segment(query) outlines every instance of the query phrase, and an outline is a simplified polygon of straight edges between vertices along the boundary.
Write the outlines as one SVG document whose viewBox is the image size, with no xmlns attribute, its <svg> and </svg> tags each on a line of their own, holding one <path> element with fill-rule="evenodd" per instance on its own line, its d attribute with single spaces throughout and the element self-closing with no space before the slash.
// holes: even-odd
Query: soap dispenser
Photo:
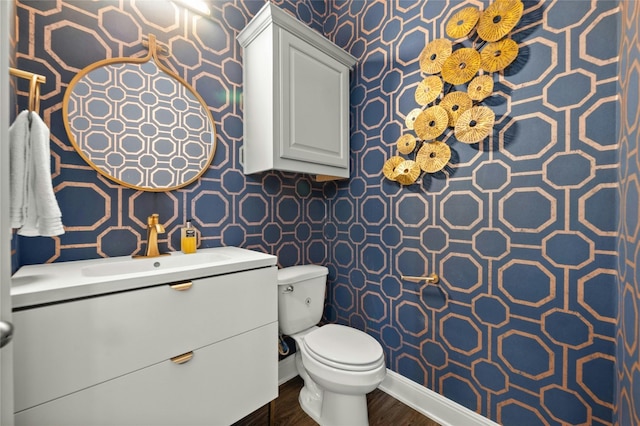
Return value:
<svg viewBox="0 0 640 426">
<path fill-rule="evenodd" d="M 181 230 L 181 248 L 182 252 L 186 254 L 195 253 L 197 244 L 196 232 L 195 228 L 191 225 L 191 220 L 187 220 L 184 227 Z"/>
</svg>

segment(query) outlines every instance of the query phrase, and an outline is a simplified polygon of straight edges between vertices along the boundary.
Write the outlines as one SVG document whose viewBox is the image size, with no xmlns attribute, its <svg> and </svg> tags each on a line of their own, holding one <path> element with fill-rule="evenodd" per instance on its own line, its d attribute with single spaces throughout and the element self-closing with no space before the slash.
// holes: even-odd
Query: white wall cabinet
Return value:
<svg viewBox="0 0 640 426">
<path fill-rule="evenodd" d="M 179 290 L 171 283 L 43 305 L 21 308 L 13 314 L 16 328 L 15 353 L 16 425 L 192 425 L 231 424 L 277 397 L 277 301 L 276 266 L 271 266 L 191 280 L 190 289 Z M 175 357 L 185 354 L 186 363 Z"/>
<path fill-rule="evenodd" d="M 271 3 L 267 3 L 237 37 L 243 49 L 244 161 L 244 173 L 249 174 L 270 170 L 278 170 L 348 178 L 350 169 L 349 87 L 349 72 L 356 63 L 356 59 L 321 35 L 300 22 Z"/>
</svg>

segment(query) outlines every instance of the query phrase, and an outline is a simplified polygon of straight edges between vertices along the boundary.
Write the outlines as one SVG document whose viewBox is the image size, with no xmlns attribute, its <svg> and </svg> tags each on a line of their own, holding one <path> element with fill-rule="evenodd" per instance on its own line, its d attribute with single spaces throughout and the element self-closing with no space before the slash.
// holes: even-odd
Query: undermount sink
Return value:
<svg viewBox="0 0 640 426">
<path fill-rule="evenodd" d="M 141 273 L 160 270 L 188 269 L 196 265 L 204 265 L 222 261 L 229 259 L 228 256 L 218 253 L 197 253 L 185 255 L 181 253 L 171 253 L 173 254 L 163 256 L 147 258 L 132 257 L 108 263 L 91 265 L 81 268 L 81 274 L 88 277 L 117 276 L 117 275 Z"/>
</svg>

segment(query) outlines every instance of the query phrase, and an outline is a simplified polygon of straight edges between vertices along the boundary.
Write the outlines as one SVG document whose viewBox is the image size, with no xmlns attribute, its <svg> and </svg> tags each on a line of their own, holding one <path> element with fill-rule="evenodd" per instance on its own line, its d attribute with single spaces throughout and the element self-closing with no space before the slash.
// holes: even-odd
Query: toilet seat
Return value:
<svg viewBox="0 0 640 426">
<path fill-rule="evenodd" d="M 384 363 L 384 355 L 381 345 L 371 336 L 357 329 L 337 324 L 327 324 L 306 335 L 302 341 L 303 350 L 312 358 L 323 364 L 337 369 L 349 371 L 368 371 L 374 369 Z"/>
</svg>

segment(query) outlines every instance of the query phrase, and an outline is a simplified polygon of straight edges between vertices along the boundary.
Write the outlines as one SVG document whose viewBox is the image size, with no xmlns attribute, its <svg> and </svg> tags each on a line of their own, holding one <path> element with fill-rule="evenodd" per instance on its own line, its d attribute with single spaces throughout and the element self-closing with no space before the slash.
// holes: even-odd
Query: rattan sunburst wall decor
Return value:
<svg viewBox="0 0 640 426">
<path fill-rule="evenodd" d="M 483 12 L 474 6 L 463 8 L 451 16 L 444 27 L 447 38 L 438 38 L 428 42 L 420 54 L 419 63 L 421 72 L 426 75 L 416 88 L 415 99 L 419 106 L 407 113 L 405 120 L 407 131 L 394 142 L 397 152 L 384 163 L 382 171 L 386 178 L 404 185 L 414 184 L 423 173 L 435 173 L 443 170 L 451 159 L 451 148 L 447 142 L 455 140 L 468 144 L 480 143 L 492 133 L 496 114 L 482 102 L 493 93 L 494 74 L 502 71 L 515 61 L 519 50 L 518 45 L 510 36 L 523 14 L 524 6 L 521 0 L 495 0 Z"/>
</svg>

